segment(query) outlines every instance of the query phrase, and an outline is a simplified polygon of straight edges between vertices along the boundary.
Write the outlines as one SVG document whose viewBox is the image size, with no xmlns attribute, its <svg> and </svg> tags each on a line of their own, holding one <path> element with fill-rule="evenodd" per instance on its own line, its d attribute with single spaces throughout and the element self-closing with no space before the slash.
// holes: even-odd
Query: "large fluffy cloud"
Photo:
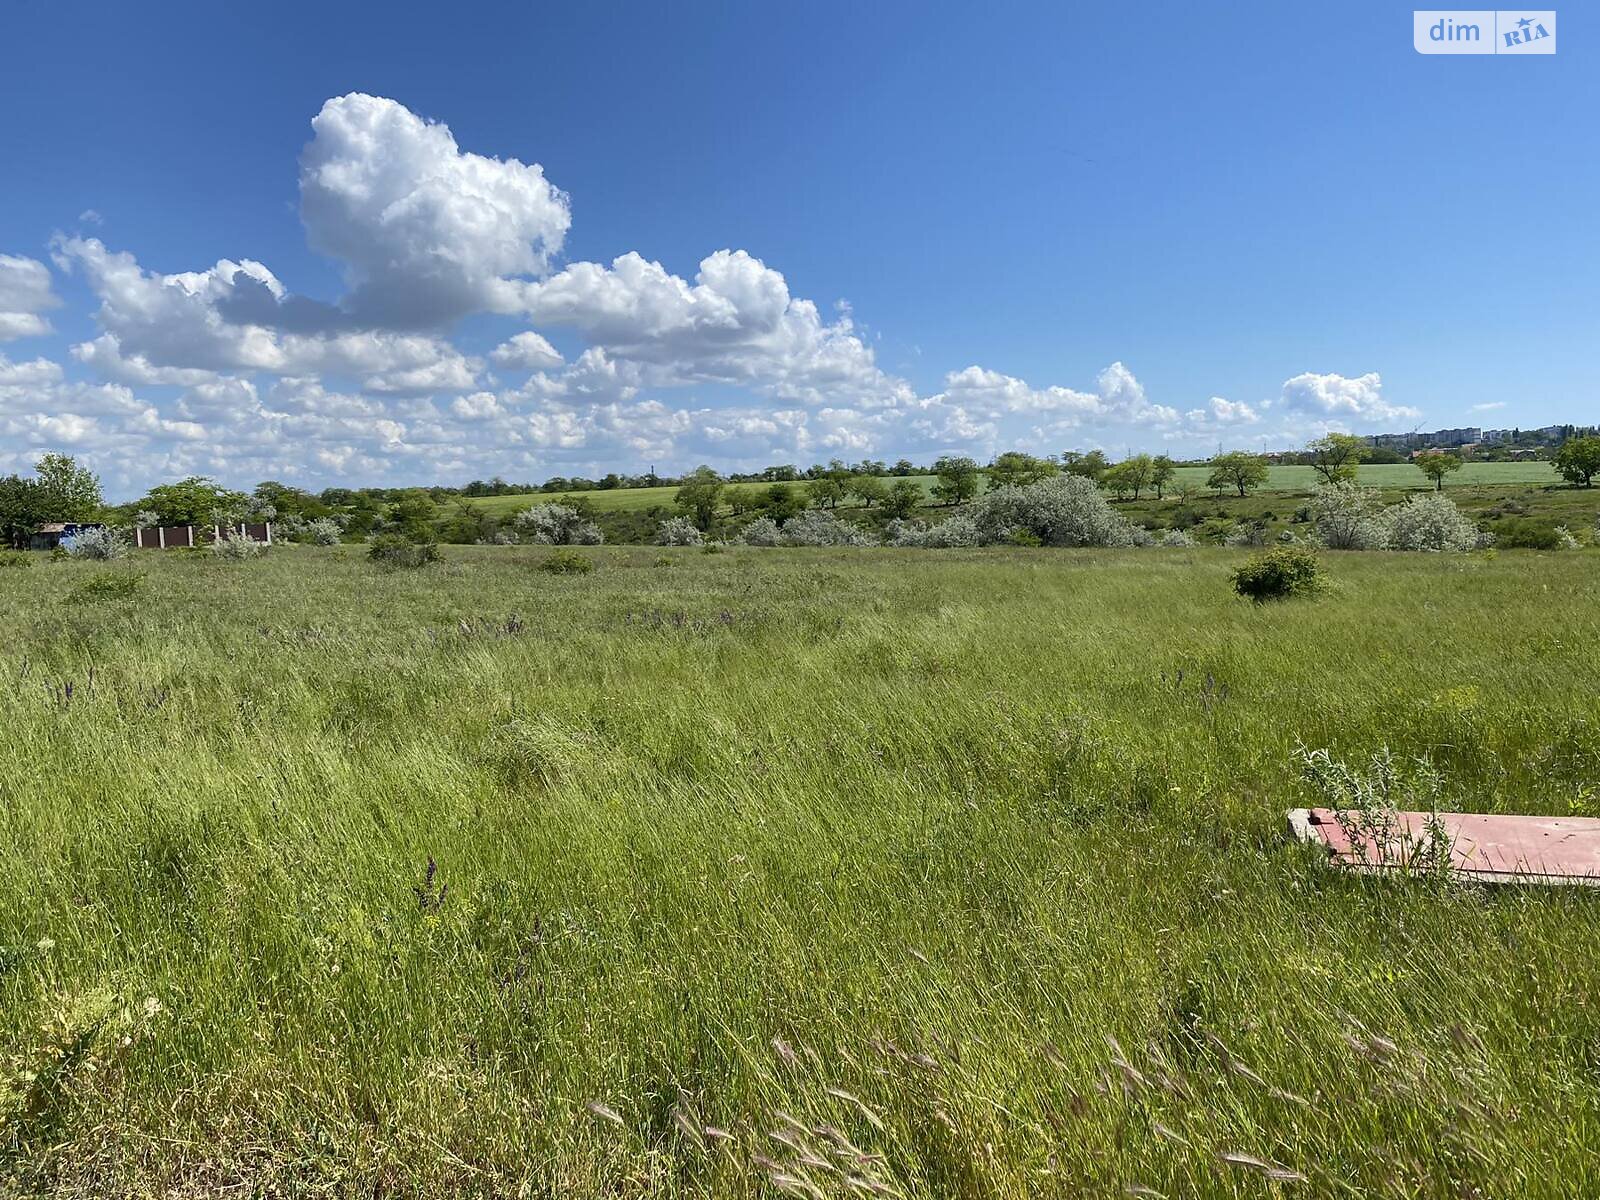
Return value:
<svg viewBox="0 0 1600 1200">
<path fill-rule="evenodd" d="M 523 288 L 525 312 L 537 323 L 570 326 L 608 354 L 640 364 L 648 381 L 657 386 L 715 382 L 748 387 L 792 403 L 822 404 L 843 399 L 866 405 L 891 404 L 912 398 L 909 386 L 880 370 L 846 314 L 825 323 L 814 301 L 793 297 L 782 274 L 743 251 L 720 250 L 703 259 L 692 283 L 635 253 L 623 254 L 607 266 L 590 262 L 575 263 L 549 279 Z"/>
<path fill-rule="evenodd" d="M 1094 419 L 1136 424 L 1150 429 L 1165 428 L 1179 419 L 1172 407 L 1150 403 L 1142 384 L 1122 362 L 1117 361 L 1098 372 L 1093 393 L 1060 386 L 1034 387 L 1022 379 L 975 366 L 947 375 L 943 392 L 931 399 L 986 413 L 992 419 L 1011 413 L 1049 418 L 1057 428 L 1064 430 Z"/>
<path fill-rule="evenodd" d="M 1392 404 L 1382 395 L 1382 381 L 1379 373 L 1374 372 L 1351 378 L 1336 374 L 1301 373 L 1283 383 L 1281 397 L 1284 408 L 1333 423 L 1409 420 L 1421 416 L 1417 408 Z"/>
<path fill-rule="evenodd" d="M 314 136 L 301 157 L 301 212 L 311 246 L 343 262 L 351 289 L 343 304 L 356 320 L 387 326 L 433 327 L 477 311 L 510 312 L 517 307 L 517 288 L 511 277 L 541 276 L 562 244 L 571 219 L 567 198 L 546 180 L 541 167 L 461 151 L 447 126 L 426 121 L 393 100 L 352 93 L 327 102 L 312 123 Z"/>
<path fill-rule="evenodd" d="M 133 384 L 191 386 L 225 372 L 332 372 L 367 376 L 374 390 L 408 392 L 472 386 L 478 366 L 440 337 L 383 330 L 338 330 L 316 333 L 283 332 L 260 324 L 234 322 L 223 308 L 242 286 L 256 286 L 277 297 L 286 293 L 270 270 L 254 260 L 223 260 L 207 270 L 162 275 L 145 270 L 130 253 L 110 251 L 96 238 L 57 238 L 56 259 L 66 269 L 80 269 L 100 302 L 96 317 L 105 333 L 73 348 L 74 356 L 110 379 Z"/>
<path fill-rule="evenodd" d="M 0 341 L 44 335 L 51 331 L 50 323 L 42 314 L 58 306 L 60 302 L 53 292 L 50 271 L 44 263 L 28 257 L 0 254 Z"/>
</svg>

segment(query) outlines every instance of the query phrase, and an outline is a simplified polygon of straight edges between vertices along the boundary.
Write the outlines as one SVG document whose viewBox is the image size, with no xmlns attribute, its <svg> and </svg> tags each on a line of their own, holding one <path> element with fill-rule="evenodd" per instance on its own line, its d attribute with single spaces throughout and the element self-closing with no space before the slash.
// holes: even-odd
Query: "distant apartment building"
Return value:
<svg viewBox="0 0 1600 1200">
<path fill-rule="evenodd" d="M 1368 439 L 1371 445 L 1375 448 L 1403 451 L 1415 448 L 1421 445 L 1423 435 L 1414 432 L 1405 434 L 1392 433 L 1373 435 Z"/>
<path fill-rule="evenodd" d="M 1500 429 L 1484 431 L 1483 442 L 1491 445 L 1549 445 L 1558 444 L 1570 437 L 1586 436 L 1593 432 L 1593 427 L 1557 424 L 1533 429 Z"/>
<path fill-rule="evenodd" d="M 1485 439 L 1479 427 L 1463 427 L 1430 432 L 1388 433 L 1369 436 L 1367 440 L 1375 448 L 1403 451 L 1440 447 L 1458 447 L 1475 444 Z"/>
</svg>

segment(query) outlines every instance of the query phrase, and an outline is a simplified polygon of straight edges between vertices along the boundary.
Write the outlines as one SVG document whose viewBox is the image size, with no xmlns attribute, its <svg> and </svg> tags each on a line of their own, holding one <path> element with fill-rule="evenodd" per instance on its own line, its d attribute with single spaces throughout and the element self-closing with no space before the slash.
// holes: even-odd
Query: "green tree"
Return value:
<svg viewBox="0 0 1600 1200">
<path fill-rule="evenodd" d="M 923 502 L 923 492 L 920 486 L 908 478 L 900 478 L 892 485 L 884 502 L 884 510 L 890 517 L 902 519 L 909 517 Z"/>
<path fill-rule="evenodd" d="M 42 495 L 36 481 L 13 474 L 0 479 L 0 545 L 11 547 L 25 547 L 29 536 L 39 524 L 45 520 Z"/>
<path fill-rule="evenodd" d="M 248 509 L 250 498 L 242 493 L 225 489 L 207 477 L 191 476 L 177 482 L 152 488 L 146 497 L 132 506 L 137 510 L 155 512 L 162 525 L 210 525 L 214 523 L 231 523 L 241 518 Z"/>
<path fill-rule="evenodd" d="M 1238 497 L 1244 498 L 1250 490 L 1264 485 L 1268 476 L 1268 463 L 1264 457 L 1243 451 L 1235 451 L 1216 456 L 1210 461 L 1211 471 L 1208 477 L 1208 486 L 1219 491 L 1231 487 L 1237 490 Z"/>
<path fill-rule="evenodd" d="M 35 465 L 35 474 L 45 521 L 86 521 L 94 517 L 102 505 L 100 484 L 97 476 L 85 467 L 80 466 L 72 456 L 47 452 Z"/>
<path fill-rule="evenodd" d="M 712 524 L 720 497 L 725 485 L 723 478 L 709 466 L 701 465 L 684 477 L 675 495 L 675 505 L 689 513 L 697 526 L 703 530 L 708 530 Z"/>
<path fill-rule="evenodd" d="M 1073 451 L 1065 452 L 1062 457 L 1063 467 L 1068 474 L 1089 478 L 1098 482 L 1110 465 L 1103 451 L 1097 449 L 1084 453 Z"/>
<path fill-rule="evenodd" d="M 831 473 L 823 473 L 809 482 L 806 489 L 809 502 L 814 506 L 820 508 L 835 508 L 846 494 L 846 479 Z"/>
<path fill-rule="evenodd" d="M 1152 469 L 1149 483 L 1156 491 L 1158 500 L 1163 498 L 1165 489 L 1176 476 L 1176 465 L 1170 457 L 1164 454 L 1156 456 L 1152 459 Z"/>
<path fill-rule="evenodd" d="M 332 510 L 317 497 L 300 489 L 275 481 L 268 480 L 258 484 L 252 494 L 257 507 L 271 507 L 280 517 L 295 516 L 309 520 L 329 516 Z M 490 491 L 481 494 L 496 494 Z"/>
<path fill-rule="evenodd" d="M 1555 466 L 1564 478 L 1575 485 L 1587 488 L 1592 486 L 1594 476 L 1600 472 L 1600 437 L 1590 436 L 1579 438 L 1570 438 L 1561 445 L 1554 458 Z"/>
<path fill-rule="evenodd" d="M 958 505 L 977 494 L 981 477 L 977 463 L 969 457 L 946 455 L 939 458 L 934 466 L 934 472 L 938 478 L 932 489 L 933 496 L 944 503 Z"/>
<path fill-rule="evenodd" d="M 1309 463 L 1326 484 L 1356 479 L 1358 465 L 1366 455 L 1366 446 L 1361 438 L 1346 434 L 1331 432 L 1309 443 L 1306 450 Z"/>
<path fill-rule="evenodd" d="M 888 487 L 877 474 L 858 474 L 849 481 L 848 488 L 851 494 L 861 502 L 863 506 L 869 508 L 875 503 L 880 503 L 887 497 Z"/>
<path fill-rule="evenodd" d="M 1049 461 L 1018 451 L 1008 451 L 996 457 L 988 468 L 989 485 L 996 488 L 1006 486 L 1023 486 L 1037 482 L 1056 473 L 1056 467 Z"/>
<path fill-rule="evenodd" d="M 804 509 L 804 504 L 796 493 L 796 488 L 787 482 L 775 482 L 766 489 L 761 507 L 767 516 L 780 525 Z"/>
<path fill-rule="evenodd" d="M 1136 501 L 1144 489 L 1150 486 L 1154 471 L 1154 460 L 1148 455 L 1143 454 L 1131 457 L 1108 469 L 1101 478 L 1101 483 L 1119 495 L 1130 494 Z"/>
<path fill-rule="evenodd" d="M 1435 483 L 1437 491 L 1442 491 L 1443 481 L 1446 475 L 1460 469 L 1463 464 L 1461 459 L 1457 456 L 1441 452 L 1437 452 L 1420 456 L 1414 461 L 1426 477 Z"/>
<path fill-rule="evenodd" d="M 432 498 L 426 491 L 419 488 L 405 490 L 389 505 L 384 517 L 387 527 L 398 532 L 412 543 L 433 542 L 436 536 L 434 525 L 437 518 L 437 507 Z"/>
<path fill-rule="evenodd" d="M 441 523 L 440 534 L 443 541 L 454 544 L 472 544 L 487 540 L 492 535 L 496 524 L 492 518 L 465 498 L 458 497 L 454 501 L 448 514 Z"/>
</svg>

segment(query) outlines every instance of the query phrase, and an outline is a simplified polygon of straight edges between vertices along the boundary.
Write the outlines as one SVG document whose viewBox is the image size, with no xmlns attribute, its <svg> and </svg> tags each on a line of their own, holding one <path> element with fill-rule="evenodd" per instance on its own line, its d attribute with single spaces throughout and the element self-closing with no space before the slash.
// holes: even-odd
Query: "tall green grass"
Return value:
<svg viewBox="0 0 1600 1200">
<path fill-rule="evenodd" d="M 1600 1192 L 1600 898 L 1586 889 L 1485 891 L 1336 877 L 1282 835 L 1284 809 L 1307 800 L 1292 760 L 1300 743 L 1360 759 L 1381 747 L 1433 761 L 1462 809 L 1600 814 L 1600 707 L 1594 687 L 1600 561 L 1589 555 L 1328 556 L 1336 588 L 1317 602 L 1253 606 L 1230 594 L 1231 552 L 595 551 L 592 575 L 536 571 L 537 550 L 462 549 L 425 571 L 380 573 L 354 551 L 283 547 L 253 564 L 149 553 L 122 567 L 49 562 L 0 580 L 0 1153 L 0 1189 L 64 1194 L 1029 1196 L 1033 1194 L 1571 1196 Z M 107 569 L 147 576 L 127 599 L 94 599 L 80 584 Z"/>
</svg>

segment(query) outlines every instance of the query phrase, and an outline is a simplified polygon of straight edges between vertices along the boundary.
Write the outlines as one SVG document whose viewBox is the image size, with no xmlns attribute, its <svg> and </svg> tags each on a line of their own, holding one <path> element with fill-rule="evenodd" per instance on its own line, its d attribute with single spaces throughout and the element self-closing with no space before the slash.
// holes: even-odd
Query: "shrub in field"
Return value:
<svg viewBox="0 0 1600 1200">
<path fill-rule="evenodd" d="M 226 535 L 215 539 L 209 544 L 208 553 L 214 559 L 222 561 L 237 562 L 253 560 L 263 556 L 268 548 L 266 544 L 246 537 L 234 535 Z"/>
<path fill-rule="evenodd" d="M 1294 531 L 1289 529 L 1283 529 L 1276 536 L 1276 540 L 1279 544 L 1288 545 L 1298 544 L 1298 539 Z"/>
<path fill-rule="evenodd" d="M 662 521 L 659 525 L 655 541 L 658 545 L 675 546 L 696 546 L 704 544 L 704 534 L 688 517 L 675 516 Z"/>
<path fill-rule="evenodd" d="M 1308 508 L 1318 541 L 1327 548 L 1342 550 L 1360 550 L 1381 549 L 1385 545 L 1387 532 L 1383 518 L 1383 505 L 1376 489 L 1364 488 L 1346 480 L 1316 488 Z"/>
<path fill-rule="evenodd" d="M 1460 510 L 1453 501 L 1436 492 L 1423 496 L 1415 497 L 1386 511 L 1380 519 L 1385 531 L 1384 546 L 1394 550 L 1443 552 L 1448 551 L 1464 552 L 1480 548 L 1484 538 L 1474 521 Z"/>
<path fill-rule="evenodd" d="M 369 543 L 368 557 L 373 562 L 386 569 L 415 569 L 440 561 L 441 556 L 437 545 L 431 542 L 414 542 L 398 534 L 388 533 L 374 536 Z"/>
<path fill-rule="evenodd" d="M 1310 750 L 1302 745 L 1296 750 L 1301 776 L 1319 806 L 1331 808 L 1362 865 L 1398 871 L 1408 876 L 1446 882 L 1451 878 L 1451 839 L 1439 816 L 1443 779 L 1427 757 L 1398 761 L 1386 746 L 1373 753 L 1364 769 L 1333 758 L 1327 749 Z M 1408 830 L 1399 817 L 1401 810 L 1429 813 L 1422 837 Z"/>
<path fill-rule="evenodd" d="M 1016 530 L 1029 530 L 1045 546 L 1081 546 L 1124 547 L 1136 544 L 1132 525 L 1116 512 L 1098 486 L 1084 477 L 1062 474 L 1022 487 L 1007 487 L 985 494 L 974 501 L 967 516 L 977 534 L 977 544 L 994 544 L 1007 541 Z"/>
<path fill-rule="evenodd" d="M 132 571 L 118 570 L 97 575 L 75 586 L 65 598 L 72 603 L 90 603 L 130 599 L 139 591 L 143 583 L 143 576 Z"/>
<path fill-rule="evenodd" d="M 969 515 L 963 514 L 934 525 L 920 520 L 893 520 L 885 529 L 887 544 L 898 547 L 933 548 L 950 548 L 973 547 L 982 544 L 981 535 Z"/>
<path fill-rule="evenodd" d="M 1238 594 L 1258 602 L 1312 595 L 1321 589 L 1324 582 L 1319 562 L 1313 552 L 1297 547 L 1281 546 L 1255 557 L 1232 573 L 1233 588 Z"/>
<path fill-rule="evenodd" d="M 1494 537 L 1497 545 L 1505 548 L 1551 550 L 1560 548 L 1560 539 L 1553 527 L 1537 519 L 1524 517 L 1505 520 L 1497 526 Z"/>
<path fill-rule="evenodd" d="M 538 569 L 553 574 L 586 574 L 594 571 L 594 563 L 589 556 L 575 549 L 563 547 L 552 552 L 538 563 Z"/>
<path fill-rule="evenodd" d="M 1557 526 L 1554 532 L 1558 541 L 1558 548 L 1565 550 L 1574 550 L 1581 549 L 1582 545 L 1566 525 Z"/>
<path fill-rule="evenodd" d="M 102 561 L 109 561 L 120 557 L 129 549 L 129 542 L 124 534 L 109 527 L 85 529 L 74 536 L 72 545 L 66 548 L 67 553 L 74 558 Z"/>
<path fill-rule="evenodd" d="M 759 547 L 774 547 L 782 544 L 782 532 L 780 527 L 771 517 L 762 516 L 751 522 L 743 531 L 739 539 L 745 545 Z"/>
<path fill-rule="evenodd" d="M 322 546 L 332 546 L 340 544 L 342 537 L 342 532 L 337 522 L 329 518 L 320 518 L 307 522 L 301 534 L 312 544 Z"/>
<path fill-rule="evenodd" d="M 813 509 L 804 512 L 789 520 L 782 529 L 782 544 L 792 546 L 865 546 L 877 544 L 875 540 L 856 527 L 840 520 L 830 512 Z"/>
<path fill-rule="evenodd" d="M 593 522 L 587 521 L 577 509 L 567 505 L 556 503 L 537 504 L 513 517 L 512 524 L 521 540 L 528 543 L 547 545 L 597 545 L 605 541 L 602 532 Z"/>
<path fill-rule="evenodd" d="M 1194 546 L 1194 540 L 1186 531 L 1179 529 L 1168 529 L 1160 539 L 1158 545 L 1164 548 L 1190 548 Z"/>
<path fill-rule="evenodd" d="M 1232 547 L 1261 547 L 1267 544 L 1267 527 L 1263 520 L 1245 519 L 1236 522 L 1223 538 L 1224 545 Z"/>
<path fill-rule="evenodd" d="M 27 568 L 32 566 L 32 559 L 26 552 L 14 550 L 0 551 L 0 568 Z"/>
</svg>

